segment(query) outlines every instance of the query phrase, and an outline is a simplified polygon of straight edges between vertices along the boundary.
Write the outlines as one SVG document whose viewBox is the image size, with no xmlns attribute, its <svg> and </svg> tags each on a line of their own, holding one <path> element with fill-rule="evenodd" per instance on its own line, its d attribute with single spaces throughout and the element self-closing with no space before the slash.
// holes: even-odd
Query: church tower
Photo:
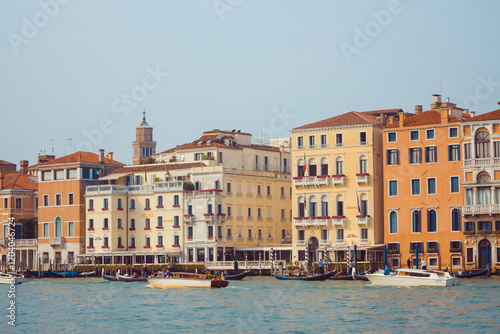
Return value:
<svg viewBox="0 0 500 334">
<path fill-rule="evenodd" d="M 133 149 L 133 165 L 137 165 L 148 161 L 150 157 L 156 153 L 156 143 L 153 139 L 153 128 L 146 122 L 145 111 L 143 111 L 143 118 L 142 122 L 139 127 L 136 128 L 136 141 L 132 143 Z"/>
</svg>

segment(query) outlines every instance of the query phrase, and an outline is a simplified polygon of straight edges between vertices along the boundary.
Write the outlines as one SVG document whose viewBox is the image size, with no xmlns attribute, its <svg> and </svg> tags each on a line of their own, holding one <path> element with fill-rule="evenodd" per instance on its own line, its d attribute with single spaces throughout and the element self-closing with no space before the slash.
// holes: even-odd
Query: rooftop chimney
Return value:
<svg viewBox="0 0 500 334">
<path fill-rule="evenodd" d="M 109 160 L 113 160 L 113 152 L 108 152 L 107 156 L 106 156 Z"/>
<path fill-rule="evenodd" d="M 448 103 L 450 103 L 450 99 L 448 96 L 446 99 L 447 104 Z"/>
<path fill-rule="evenodd" d="M 20 163 L 20 173 L 24 175 L 27 174 L 28 164 L 29 166 L 29 161 L 27 160 L 21 160 Z"/>
<path fill-rule="evenodd" d="M 448 109 L 442 109 L 440 110 L 441 114 L 441 124 L 447 124 L 448 122 Z"/>
<path fill-rule="evenodd" d="M 436 104 L 437 102 L 441 103 L 441 95 L 437 94 L 433 94 L 432 96 L 432 100 L 433 104 Z"/>
<path fill-rule="evenodd" d="M 404 122 L 405 116 L 404 111 L 401 111 L 399 114 L 399 127 L 404 127 Z"/>
<path fill-rule="evenodd" d="M 104 163 L 104 149 L 99 149 L 99 163 Z"/>
<path fill-rule="evenodd" d="M 421 113 L 423 109 L 423 106 L 421 105 L 415 105 L 415 113 L 416 115 Z"/>
<path fill-rule="evenodd" d="M 475 112 L 474 111 L 470 111 L 470 115 L 471 117 L 475 117 Z"/>
</svg>

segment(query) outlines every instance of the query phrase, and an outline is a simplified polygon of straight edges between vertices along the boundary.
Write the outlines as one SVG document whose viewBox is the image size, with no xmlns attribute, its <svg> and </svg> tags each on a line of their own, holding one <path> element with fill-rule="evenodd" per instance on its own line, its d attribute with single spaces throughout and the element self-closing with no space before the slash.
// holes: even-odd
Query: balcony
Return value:
<svg viewBox="0 0 500 334">
<path fill-rule="evenodd" d="M 153 188 L 155 192 L 174 192 L 183 191 L 184 183 L 183 181 L 172 181 L 170 182 L 159 182 L 154 184 Z"/>
<path fill-rule="evenodd" d="M 332 219 L 332 223 L 334 227 L 339 228 L 344 228 L 345 226 L 345 216 L 333 216 Z"/>
<path fill-rule="evenodd" d="M 193 223 L 194 223 L 194 215 L 192 214 L 186 214 L 188 215 L 184 215 L 184 222 L 188 224 Z"/>
<path fill-rule="evenodd" d="M 217 216 L 217 222 L 223 223 L 224 221 L 225 223 L 226 215 L 227 214 L 222 213 L 218 213 Z"/>
<path fill-rule="evenodd" d="M 462 206 L 462 214 L 466 215 L 485 214 L 495 214 L 500 213 L 500 204 L 492 204 L 490 205 L 468 205 Z"/>
<path fill-rule="evenodd" d="M 367 225 L 368 227 L 369 221 L 369 215 L 359 215 L 355 217 L 357 218 L 356 219 L 357 225 Z"/>
<path fill-rule="evenodd" d="M 297 240 L 296 243 L 298 246 L 305 245 L 306 243 L 306 241 L 304 240 Z"/>
<path fill-rule="evenodd" d="M 0 246 L 3 247 L 7 247 L 9 242 L 9 239 L 7 238 L 0 238 Z"/>
<path fill-rule="evenodd" d="M 496 157 L 492 158 L 484 158 L 470 159 L 464 160 L 464 166 L 479 166 L 496 165 L 500 164 L 500 158 Z"/>
<path fill-rule="evenodd" d="M 204 219 L 205 223 L 213 223 L 214 221 L 214 214 L 212 213 L 208 213 L 204 214 Z"/>
<path fill-rule="evenodd" d="M 320 176 L 309 176 L 295 177 L 293 178 L 294 184 L 294 186 L 303 186 L 305 187 L 310 186 L 314 186 L 318 187 L 322 185 L 328 186 L 329 176 L 327 175 L 322 175 Z"/>
<path fill-rule="evenodd" d="M 204 198 L 211 197 L 219 195 L 222 195 L 222 190 L 218 189 L 208 189 L 206 190 L 190 190 L 185 192 L 186 197 L 191 198 L 191 197 L 198 198 Z"/>
<path fill-rule="evenodd" d="M 87 186 L 86 189 L 86 195 L 89 196 L 106 195 L 123 194 L 123 195 L 127 194 L 127 186 L 111 185 L 100 185 L 98 186 Z"/>
<path fill-rule="evenodd" d="M 345 184 L 345 175 L 343 174 L 340 174 L 336 175 L 332 175 L 332 185 L 340 185 L 344 186 Z"/>
<path fill-rule="evenodd" d="M 345 239 L 336 239 L 335 241 L 335 245 L 340 246 L 345 245 Z"/>
<path fill-rule="evenodd" d="M 367 173 L 360 173 L 356 174 L 356 179 L 358 184 L 359 184 L 363 183 L 368 184 L 369 180 L 369 174 Z"/>
<path fill-rule="evenodd" d="M 321 239 L 319 242 L 319 244 L 325 246 L 329 245 L 329 241 L 326 239 Z"/>
<path fill-rule="evenodd" d="M 328 227 L 330 219 L 329 217 L 295 217 L 294 220 L 294 226 L 297 227 L 305 227 L 314 226 L 318 228 L 321 226 L 325 226 Z"/>
<path fill-rule="evenodd" d="M 361 239 L 360 237 L 359 242 L 359 244 L 362 245 L 368 245 L 369 243 L 369 239 Z"/>
<path fill-rule="evenodd" d="M 62 247 L 64 244 L 64 238 L 62 237 L 51 237 L 50 240 L 50 245 L 53 247 Z"/>
</svg>

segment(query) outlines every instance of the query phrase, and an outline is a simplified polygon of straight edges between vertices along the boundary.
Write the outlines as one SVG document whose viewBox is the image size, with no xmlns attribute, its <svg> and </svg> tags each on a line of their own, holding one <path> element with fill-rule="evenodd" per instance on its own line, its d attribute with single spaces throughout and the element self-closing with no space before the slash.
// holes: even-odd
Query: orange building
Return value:
<svg viewBox="0 0 500 334">
<path fill-rule="evenodd" d="M 406 267 L 409 258 L 415 266 L 416 250 L 418 247 L 419 261 L 423 258 L 430 269 L 444 269 L 448 264 L 454 271 L 464 267 L 463 256 L 463 238 L 461 216 L 463 174 L 460 150 L 462 135 L 460 124 L 461 118 L 468 116 L 466 111 L 449 102 L 442 103 L 439 95 L 434 95 L 430 110 L 422 112 L 422 106 L 415 106 L 415 116 L 406 117 L 402 113 L 397 122 L 391 119 L 383 132 L 383 145 L 385 153 L 384 166 L 384 213 L 385 227 L 384 231 L 385 241 L 388 247 L 388 264 L 393 267 Z"/>
<path fill-rule="evenodd" d="M 109 153 L 105 158 L 103 149 L 99 155 L 88 152 L 78 152 L 41 163 L 30 169 L 37 169 L 39 198 L 38 248 L 43 264 L 43 268 L 47 269 L 50 265 L 73 264 L 76 256 L 85 253 L 85 228 L 86 214 L 84 197 L 86 186 L 99 184 L 98 178 L 107 174 L 114 170 L 123 166 L 123 164 L 113 160 L 113 154 Z"/>
<path fill-rule="evenodd" d="M 36 226 L 38 214 L 37 205 L 37 179 L 26 174 L 27 172 L 28 161 L 24 160 L 20 162 L 21 168 L 20 172 L 16 172 L 16 164 L 6 163 L 14 166 L 13 173 L 11 168 L 9 173 L 0 172 L 0 215 L 2 223 L 2 228 L 0 242 L 1 261 L 0 268 L 4 268 L 7 261 L 8 245 L 9 241 L 8 237 L 13 228 L 15 231 L 15 269 L 32 269 L 36 267 L 36 257 L 37 245 Z M 14 226 L 10 225 L 10 220 Z"/>
<path fill-rule="evenodd" d="M 463 121 L 463 142 L 464 162 L 463 166 L 465 178 L 463 183 L 464 195 L 464 205 L 462 209 L 464 220 L 465 253 L 465 263 L 466 269 L 484 269 L 488 265 L 497 271 L 500 267 L 500 248 L 498 244 L 500 232 L 500 109 L 478 116 L 469 118 Z"/>
</svg>

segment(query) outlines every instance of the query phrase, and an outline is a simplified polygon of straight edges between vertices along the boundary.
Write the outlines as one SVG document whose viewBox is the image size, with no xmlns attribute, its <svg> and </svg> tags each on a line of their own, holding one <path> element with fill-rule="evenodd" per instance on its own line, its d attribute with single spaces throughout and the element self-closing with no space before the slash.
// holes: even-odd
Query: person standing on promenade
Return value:
<svg viewBox="0 0 500 334">
<path fill-rule="evenodd" d="M 324 274 L 323 261 L 320 259 L 318 263 L 318 267 L 319 267 L 320 274 Z"/>
<path fill-rule="evenodd" d="M 411 269 L 411 266 L 412 262 L 410 258 L 408 258 L 407 263 L 408 270 L 409 269 Z"/>
<path fill-rule="evenodd" d="M 426 264 L 426 260 L 425 262 L 424 258 L 422 258 L 421 263 L 422 270 L 426 270 L 427 269 Z"/>
</svg>

